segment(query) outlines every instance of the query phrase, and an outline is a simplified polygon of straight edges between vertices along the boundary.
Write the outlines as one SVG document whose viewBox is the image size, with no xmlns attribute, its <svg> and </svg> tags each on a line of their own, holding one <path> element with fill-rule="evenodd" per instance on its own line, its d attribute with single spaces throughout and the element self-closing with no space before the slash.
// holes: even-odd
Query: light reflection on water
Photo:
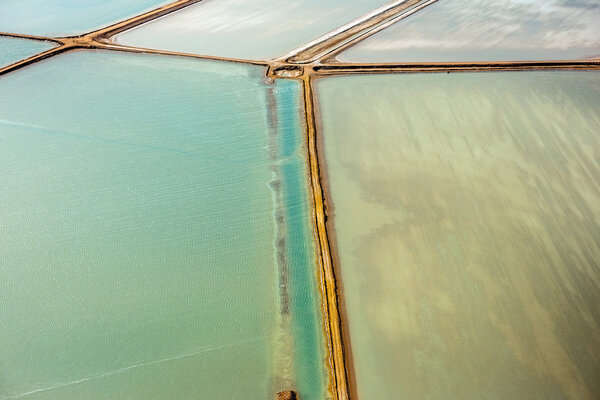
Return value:
<svg viewBox="0 0 600 400">
<path fill-rule="evenodd" d="M 281 0 L 277 1 L 257 0 L 205 0 L 200 3 L 186 8 L 160 19 L 128 31 L 115 37 L 117 43 L 134 46 L 224 57 L 261 60 L 275 58 L 340 26 L 388 2 L 384 0 L 354 0 L 341 2 L 333 0 Z"/>
<path fill-rule="evenodd" d="M 385 62 L 483 61 L 511 61 L 590 58 L 600 56 L 600 3 L 596 0 L 495 0 L 482 2 L 478 0 L 440 0 L 431 5 L 367 39 L 339 55 L 340 61 Z"/>
</svg>

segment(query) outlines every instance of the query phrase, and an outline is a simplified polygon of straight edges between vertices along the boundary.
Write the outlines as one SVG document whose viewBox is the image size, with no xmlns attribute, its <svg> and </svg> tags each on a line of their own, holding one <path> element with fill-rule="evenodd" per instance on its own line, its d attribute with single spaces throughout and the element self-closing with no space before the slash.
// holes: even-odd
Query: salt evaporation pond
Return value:
<svg viewBox="0 0 600 400">
<path fill-rule="evenodd" d="M 600 157 L 600 73 L 563 71 L 359 76 L 327 78 L 316 82 L 327 174 L 338 255 L 358 394 L 361 399 L 600 399 Z"/>
<path fill-rule="evenodd" d="M 476 0 L 439 0 L 338 55 L 338 60 L 350 62 L 427 62 L 460 61 L 512 61 L 578 59 L 600 57 L 600 3 L 596 0 L 553 0 L 490 0 L 483 2 Z"/>
<path fill-rule="evenodd" d="M 206 0 L 115 36 L 116 43 L 138 47 L 233 58 L 261 60 L 278 57 L 326 33 L 387 3 L 385 0 L 354 0 L 342 2 L 331 0 L 281 0 L 276 2 L 264 0 Z"/>
<path fill-rule="evenodd" d="M 4 67 L 50 49 L 56 46 L 56 45 L 50 42 L 8 37 L 0 37 L 0 68 Z"/>
<path fill-rule="evenodd" d="M 36 0 L 21 0 L 17 1 L 0 1 L 0 32 L 4 32 L 46 36 L 53 37 L 74 35 L 86 33 L 120 21 L 172 2 L 168 0 L 64 0 L 57 1 Z"/>
<path fill-rule="evenodd" d="M 271 399 L 276 390 L 296 388 L 304 399 L 323 399 L 326 377 L 316 277 L 317 270 L 304 155 L 300 84 L 292 80 L 266 85 L 263 68 L 237 64 L 134 54 L 77 51 L 61 55 L 0 77 L 0 219 L 1 239 L 0 288 L 0 399 L 149 399 L 204 398 Z"/>
</svg>

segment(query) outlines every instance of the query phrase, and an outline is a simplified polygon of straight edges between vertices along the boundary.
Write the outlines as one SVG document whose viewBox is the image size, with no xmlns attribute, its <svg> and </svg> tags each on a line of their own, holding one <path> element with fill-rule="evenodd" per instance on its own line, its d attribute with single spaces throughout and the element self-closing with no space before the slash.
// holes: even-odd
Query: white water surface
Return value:
<svg viewBox="0 0 600 400">
<path fill-rule="evenodd" d="M 385 0 L 282 0 L 278 1 L 258 0 L 204 0 L 204 1 L 118 35 L 114 38 L 117 43 L 138 47 L 233 58 L 264 60 L 278 57 L 314 39 L 387 3 Z"/>
<path fill-rule="evenodd" d="M 439 0 L 429 6 L 381 31 L 336 56 L 340 61 L 351 62 L 422 62 L 467 61 L 513 61 L 581 59 L 600 56 L 600 0 Z"/>
</svg>

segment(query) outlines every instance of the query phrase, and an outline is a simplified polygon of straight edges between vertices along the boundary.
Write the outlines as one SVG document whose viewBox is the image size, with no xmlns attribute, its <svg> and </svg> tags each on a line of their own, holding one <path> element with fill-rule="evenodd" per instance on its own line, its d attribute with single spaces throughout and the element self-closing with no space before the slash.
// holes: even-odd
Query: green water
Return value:
<svg viewBox="0 0 600 400">
<path fill-rule="evenodd" d="M 439 74 L 379 75 L 326 78 L 317 81 L 316 88 L 332 204 L 329 214 L 334 221 L 359 398 L 363 399 L 600 399 L 600 73 L 566 71 Z"/>
<path fill-rule="evenodd" d="M 338 57 L 341 61 L 356 62 L 432 62 L 455 61 L 500 61 L 580 59 L 600 56 L 600 3 L 596 0 L 488 0 L 484 2 L 477 0 L 439 0 L 416 13 L 400 21 L 342 53 Z"/>
<path fill-rule="evenodd" d="M 8 37 L 0 37 L 0 68 L 4 67 L 37 54 L 55 47 L 55 45 L 49 42 L 39 41 Z"/>
<path fill-rule="evenodd" d="M 16 33 L 56 37 L 57 36 L 67 36 L 86 33 L 120 21 L 172 2 L 167 0 L 30 0 L 8 1 L 2 0 L 0 4 L 0 32 Z"/>
<path fill-rule="evenodd" d="M 300 85 L 292 80 L 266 85 L 263 68 L 236 64 L 118 53 L 77 51 L 65 54 L 0 77 L 0 259 L 0 398 L 63 399 L 186 399 L 271 399 L 275 391 L 295 387 L 305 399 L 323 399 L 325 374 L 316 286 L 316 267 L 308 199 L 304 150 L 301 144 Z M 282 305 L 287 297 L 290 309 L 284 317 Z M 275 240 L 282 232 L 285 240 L 282 246 Z M 277 258 L 279 253 L 286 255 L 285 264 Z M 283 210 L 283 218 L 277 218 L 276 210 Z"/>
<path fill-rule="evenodd" d="M 115 37 L 115 42 L 132 46 L 224 57 L 261 60 L 278 57 L 347 23 L 387 3 L 385 0 L 347 0 L 342 2 L 333 0 L 282 0 L 278 1 L 256 0 L 205 0 L 200 3 L 191 6 L 147 24 L 137 27 Z"/>
</svg>

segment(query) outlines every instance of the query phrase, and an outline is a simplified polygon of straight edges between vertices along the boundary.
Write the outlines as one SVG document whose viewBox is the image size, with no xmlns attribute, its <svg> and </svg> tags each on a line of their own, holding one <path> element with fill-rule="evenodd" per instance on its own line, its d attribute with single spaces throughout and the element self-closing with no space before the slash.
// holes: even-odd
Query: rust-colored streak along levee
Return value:
<svg viewBox="0 0 600 400">
<path fill-rule="evenodd" d="M 310 74 L 303 76 L 303 87 L 307 132 L 309 166 L 312 194 L 314 205 L 314 216 L 317 233 L 321 278 L 323 290 L 323 306 L 332 378 L 331 389 L 336 400 L 349 400 L 349 387 L 347 377 L 345 358 L 345 351 L 342 338 L 342 324 L 338 302 L 338 290 L 330 250 L 326 227 L 323 192 L 320 177 L 316 138 L 314 101 L 311 78 Z"/>
</svg>

